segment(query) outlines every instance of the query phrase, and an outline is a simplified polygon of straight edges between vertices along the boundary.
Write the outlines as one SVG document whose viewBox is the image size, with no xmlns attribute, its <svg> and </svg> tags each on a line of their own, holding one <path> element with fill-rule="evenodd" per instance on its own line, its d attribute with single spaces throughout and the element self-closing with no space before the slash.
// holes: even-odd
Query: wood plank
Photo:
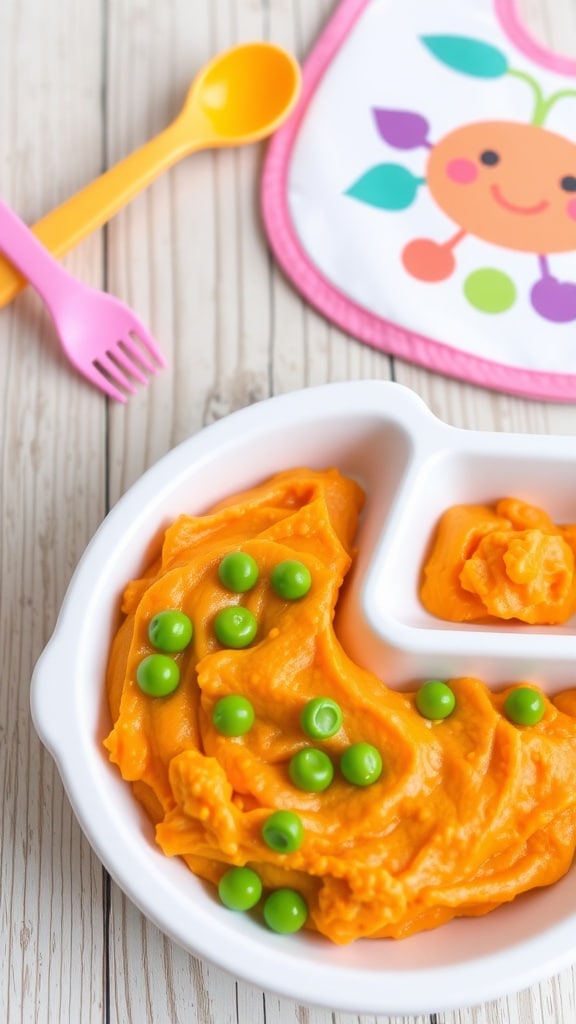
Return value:
<svg viewBox="0 0 576 1024">
<path fill-rule="evenodd" d="M 102 869 L 75 821 L 52 759 L 41 747 L 29 715 L 29 683 L 34 663 L 50 634 L 74 565 L 104 513 L 104 398 L 80 381 L 60 352 L 51 322 L 34 293 L 26 293 L 0 315 L 0 386 L 3 399 L 0 420 L 0 576 L 3 584 L 0 613 L 0 964 L 0 1019 L 8 1022 L 101 1021 L 103 1002 Z M 56 9 L 38 0 L 23 0 L 0 7 L 0 92 L 3 102 L 0 136 L 0 173 L 3 195 L 26 221 L 33 221 L 99 172 L 102 162 L 100 41 L 102 28 L 100 0 L 85 0 L 80 18 L 75 0 L 61 0 Z M 95 237 L 68 259 L 69 268 L 95 284 L 102 276 L 102 242 Z M 58 679 L 53 679 L 54 699 L 58 700 Z"/>
</svg>

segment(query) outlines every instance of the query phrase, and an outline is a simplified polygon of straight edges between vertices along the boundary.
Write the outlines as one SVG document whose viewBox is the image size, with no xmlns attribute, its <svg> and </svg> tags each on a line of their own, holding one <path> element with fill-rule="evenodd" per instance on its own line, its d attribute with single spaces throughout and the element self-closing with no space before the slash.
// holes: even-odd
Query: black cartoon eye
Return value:
<svg viewBox="0 0 576 1024">
<path fill-rule="evenodd" d="M 481 153 L 480 157 L 480 161 L 487 166 L 493 166 L 499 163 L 500 157 L 498 153 L 492 150 L 486 150 Z"/>
<path fill-rule="evenodd" d="M 571 192 L 576 192 L 576 176 L 572 175 L 567 175 L 562 178 L 560 182 L 560 186 L 564 191 Z"/>
</svg>

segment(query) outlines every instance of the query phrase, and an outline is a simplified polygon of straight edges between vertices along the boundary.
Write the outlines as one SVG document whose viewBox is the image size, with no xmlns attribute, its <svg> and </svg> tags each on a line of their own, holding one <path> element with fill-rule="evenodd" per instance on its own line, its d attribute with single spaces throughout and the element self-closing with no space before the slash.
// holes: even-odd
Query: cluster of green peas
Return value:
<svg viewBox="0 0 576 1024">
<path fill-rule="evenodd" d="M 306 792 L 322 792 L 332 783 L 334 775 L 334 767 L 331 759 L 324 751 L 315 747 L 307 747 L 294 754 L 289 763 L 289 775 L 293 785 Z M 263 909 L 264 920 L 270 929 L 283 934 L 293 933 L 303 926 L 309 913 L 306 902 L 299 892 L 287 888 L 273 891 L 264 902 Z M 259 902 L 262 894 L 262 883 L 256 872 L 247 867 L 232 867 L 222 877 L 219 884 L 219 896 L 224 905 L 233 910 L 250 910 Z M 262 827 L 262 839 L 268 847 L 278 853 L 287 854 L 297 851 L 304 841 L 305 830 L 300 816 L 291 810 L 278 810 L 268 816 Z M 340 760 L 340 769 L 346 781 L 357 786 L 368 786 L 377 781 L 382 771 L 382 758 L 377 749 L 368 743 L 357 742 L 346 748 Z M 317 697 L 307 702 L 301 712 L 300 723 L 305 734 L 312 739 L 321 740 L 333 737 L 342 725 L 343 715 L 340 706 L 329 697 Z M 245 696 L 230 694 L 216 702 L 213 712 L 213 723 L 218 732 L 228 737 L 237 737 L 246 734 L 254 723 L 255 715 L 251 702 Z"/>
<path fill-rule="evenodd" d="M 174 692 L 180 681 L 180 670 L 178 664 L 170 655 L 183 652 L 193 639 L 193 624 L 186 614 L 178 610 L 168 609 L 158 613 L 151 619 L 148 629 L 148 637 L 151 644 L 159 653 L 150 654 L 140 662 L 137 671 L 137 683 L 145 694 L 155 697 L 165 697 Z M 222 609 L 216 616 L 214 622 L 215 635 L 223 646 L 234 649 L 241 649 L 250 645 L 256 636 L 258 626 L 256 618 L 250 610 L 242 606 L 233 605 Z M 231 593 L 244 593 L 253 588 L 259 577 L 258 565 L 252 556 L 243 552 L 233 552 L 223 557 L 219 565 L 218 574 L 221 584 Z M 284 560 L 273 568 L 270 581 L 274 592 L 285 600 L 298 600 L 307 594 L 311 586 L 311 575 L 307 566 L 296 560 Z"/>
<path fill-rule="evenodd" d="M 189 617 L 179 610 L 169 609 L 158 613 L 151 619 L 148 629 L 149 642 L 159 652 L 144 658 L 138 666 L 137 681 L 141 689 L 150 696 L 161 697 L 171 694 L 180 683 L 180 669 L 172 655 L 184 651 L 193 638 L 193 625 Z M 305 792 L 322 792 L 333 782 L 334 764 L 326 752 L 316 747 L 307 747 L 294 754 L 289 763 L 289 776 L 295 786 Z M 263 905 L 263 915 L 268 928 L 282 934 L 294 933 L 304 926 L 309 908 L 300 893 L 287 887 L 270 892 Z M 261 900 L 263 886 L 258 874 L 249 867 L 231 867 L 221 878 L 218 889 L 221 902 L 231 910 L 249 911 Z M 346 748 L 339 761 L 341 773 L 350 784 L 363 787 L 376 783 L 382 772 L 382 759 L 378 750 L 369 743 L 357 742 Z M 221 610 L 215 618 L 214 629 L 217 638 L 226 648 L 241 649 L 250 645 L 257 633 L 257 620 L 250 610 L 241 606 L 230 606 Z M 279 810 L 269 815 L 262 828 L 262 838 L 271 850 L 286 854 L 298 851 L 305 837 L 301 818 L 293 811 Z M 308 737 L 319 740 L 331 738 L 340 729 L 343 716 L 340 706 L 329 697 L 319 697 L 306 702 L 299 722 Z M 228 737 L 238 737 L 249 731 L 255 719 L 253 706 L 245 696 L 231 694 L 220 699 L 213 709 L 213 724 L 219 733 Z M 220 583 L 232 593 L 244 593 L 253 588 L 259 577 L 258 565 L 251 556 L 242 552 L 232 552 L 221 560 L 218 571 Z M 311 585 L 310 572 L 304 564 L 295 560 L 286 560 L 275 566 L 271 574 L 271 585 L 277 595 L 286 600 L 298 600 L 307 594 Z M 416 692 L 416 707 L 422 716 L 432 720 L 441 720 L 450 716 L 456 707 L 455 693 L 444 681 L 428 680 Z M 519 725 L 536 725 L 543 717 L 545 706 L 541 692 L 525 685 L 511 691 L 504 704 L 504 711 L 509 720 Z"/>
<path fill-rule="evenodd" d="M 308 913 L 306 902 L 298 891 L 286 888 L 273 891 L 263 904 L 263 918 L 270 929 L 283 934 L 294 933 L 304 926 Z M 232 910 L 245 911 L 252 909 L 261 899 L 263 887 L 258 874 L 249 867 L 233 867 L 224 873 L 218 886 L 219 896 L 223 904 Z M 331 783 L 333 775 L 332 762 L 323 751 L 311 747 L 298 752 L 290 761 L 289 772 L 293 784 L 306 791 L 320 792 Z M 301 820 L 295 812 L 279 810 L 269 815 L 262 828 L 262 838 L 269 847 L 277 852 L 290 853 L 298 849 L 304 840 L 304 828 Z M 346 749 L 340 762 L 342 773 L 354 785 L 368 785 L 378 780 L 383 766 L 379 752 L 369 744 L 357 743 Z M 305 733 L 312 738 L 328 738 L 337 732 L 342 722 L 342 710 L 331 698 L 318 697 L 308 702 L 301 713 L 301 724 Z M 217 702 L 212 716 L 217 730 L 228 737 L 242 735 L 250 729 L 254 721 L 254 711 L 249 701 L 242 696 L 230 695 Z M 544 716 L 545 702 L 541 693 L 533 687 L 523 686 L 511 690 L 504 703 L 504 713 L 512 723 L 527 726 L 536 725 Z M 416 708 L 422 716 L 432 720 L 441 720 L 451 716 L 457 703 L 454 692 L 444 681 L 428 680 L 416 692 Z"/>
<path fill-rule="evenodd" d="M 317 747 L 306 747 L 294 754 L 289 763 L 289 775 L 293 784 L 302 791 L 318 793 L 328 788 L 334 777 L 334 765 L 327 753 Z M 377 749 L 367 742 L 357 742 L 347 747 L 340 759 L 340 768 L 343 776 L 350 783 L 357 786 L 368 786 L 377 781 L 382 771 L 382 759 Z M 218 732 L 228 737 L 237 737 L 246 734 L 254 723 L 255 715 L 251 702 L 242 695 L 230 694 L 216 702 L 213 712 L 213 723 Z M 300 721 L 303 731 L 311 738 L 320 740 L 332 737 L 341 727 L 343 716 L 340 706 L 329 697 L 317 697 L 307 702 L 302 711 Z"/>
<path fill-rule="evenodd" d="M 510 691 L 505 700 L 503 706 L 505 715 L 512 723 L 524 726 L 532 726 L 538 724 L 543 717 L 545 710 L 545 700 L 540 691 L 530 686 L 519 686 Z M 454 692 L 445 682 L 438 680 L 429 680 L 421 686 L 416 695 L 416 706 L 419 712 L 425 717 L 434 720 L 440 720 L 449 717 L 455 709 L 456 703 Z"/>
</svg>

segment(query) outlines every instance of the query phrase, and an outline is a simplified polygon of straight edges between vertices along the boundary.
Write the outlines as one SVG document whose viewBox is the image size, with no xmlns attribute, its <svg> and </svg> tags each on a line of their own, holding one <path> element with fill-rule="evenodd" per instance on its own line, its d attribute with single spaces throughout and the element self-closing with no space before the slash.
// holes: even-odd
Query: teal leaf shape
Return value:
<svg viewBox="0 0 576 1024">
<path fill-rule="evenodd" d="M 376 165 L 363 174 L 345 193 L 369 205 L 383 210 L 396 211 L 405 209 L 411 205 L 414 200 L 418 187 L 424 180 L 417 178 L 407 169 L 401 165 L 390 163 Z"/>
<path fill-rule="evenodd" d="M 492 45 L 471 37 L 448 35 L 422 35 L 421 40 L 431 53 L 442 63 L 456 71 L 480 78 L 497 78 L 503 76 L 508 68 L 508 61 L 506 55 L 496 47 Z"/>
</svg>

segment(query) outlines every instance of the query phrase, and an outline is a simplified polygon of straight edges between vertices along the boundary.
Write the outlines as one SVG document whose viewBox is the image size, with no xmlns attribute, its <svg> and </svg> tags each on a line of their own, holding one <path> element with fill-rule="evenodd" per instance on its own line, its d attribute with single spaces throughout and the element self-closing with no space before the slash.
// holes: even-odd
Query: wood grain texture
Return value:
<svg viewBox="0 0 576 1024">
<path fill-rule="evenodd" d="M 478 1007 L 412 1017 L 358 1016 L 305 1007 L 250 986 L 182 951 L 149 923 L 106 876 L 73 817 L 55 766 L 36 738 L 29 716 L 29 682 L 34 662 L 49 636 L 73 568 L 105 512 L 149 465 L 176 443 L 229 412 L 274 393 L 327 381 L 361 378 L 396 379 L 417 391 L 439 417 L 457 425 L 485 429 L 576 434 L 576 407 L 523 401 L 451 381 L 378 353 L 334 328 L 303 303 L 275 266 L 264 241 L 258 209 L 262 146 L 235 152 L 198 153 L 172 169 L 65 260 L 77 275 L 120 296 L 148 323 L 165 350 L 170 368 L 122 408 L 111 405 L 75 377 L 59 352 L 49 320 L 34 294 L 24 293 L 0 317 L 0 1021 L 57 1024 L 185 1024 L 572 1024 L 576 1019 L 576 980 L 571 969 L 524 992 Z M 6 0 L 0 7 L 0 192 L 31 223 L 107 167 L 162 129 L 177 114 L 194 73 L 217 51 L 244 39 L 269 38 L 305 56 L 336 0 L 57 0 Z M 576 54 L 576 0 L 521 0 L 525 16 L 536 35 L 564 52 Z"/>
<path fill-rule="evenodd" d="M 24 294 L 3 314 L 0 326 L 0 493 L 0 681 L 0 1019 L 10 1022 L 101 1021 L 103 1009 L 103 873 L 73 817 L 52 759 L 41 747 L 30 721 L 28 698 L 32 666 L 54 627 L 57 611 L 74 565 L 105 511 L 105 409 L 99 396 L 80 386 L 58 349 L 49 320 L 34 294 Z M 35 0 L 23 0 L 0 8 L 0 160 L 2 193 L 26 219 L 34 220 L 102 169 L 101 69 L 99 47 L 102 31 L 100 3 L 85 3 L 80 17 L 75 0 L 62 0 L 57 14 Z M 96 236 L 68 261 L 71 268 L 89 280 L 101 281 L 102 240 Z"/>
</svg>

